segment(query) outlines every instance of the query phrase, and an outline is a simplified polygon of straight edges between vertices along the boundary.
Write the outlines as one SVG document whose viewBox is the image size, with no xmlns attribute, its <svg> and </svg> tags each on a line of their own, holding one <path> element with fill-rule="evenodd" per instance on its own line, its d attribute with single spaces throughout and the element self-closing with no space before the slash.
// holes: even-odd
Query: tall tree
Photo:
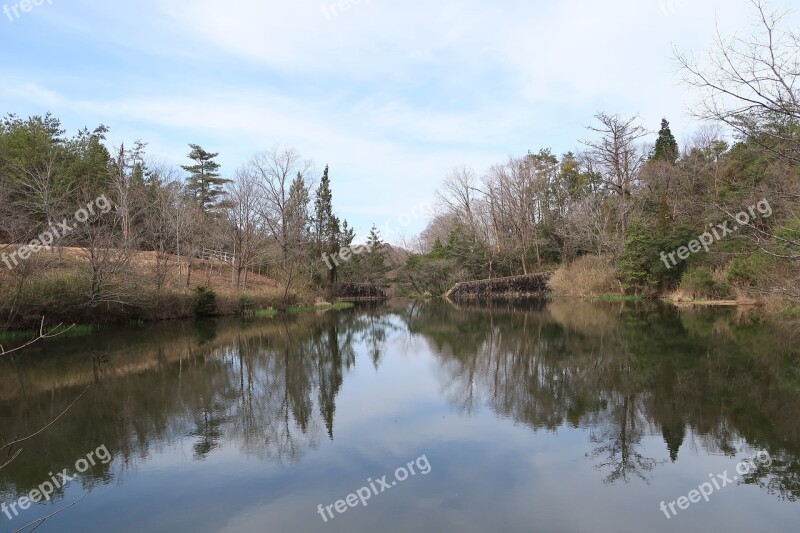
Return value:
<svg viewBox="0 0 800 533">
<path fill-rule="evenodd" d="M 248 166 L 248 170 L 255 178 L 260 188 L 263 201 L 260 214 L 262 221 L 278 251 L 278 264 L 284 283 L 284 305 L 287 305 L 290 288 L 300 273 L 303 257 L 307 255 L 305 243 L 298 240 L 305 234 L 306 218 L 302 213 L 307 212 L 308 188 L 305 182 L 306 176 L 311 166 L 311 162 L 303 159 L 296 150 L 275 146 L 269 150 L 255 156 Z"/>
<path fill-rule="evenodd" d="M 187 155 L 196 164 L 181 167 L 190 174 L 187 179 L 187 189 L 194 195 L 203 211 L 207 213 L 218 207 L 218 200 L 224 193 L 223 186 L 230 181 L 222 178 L 219 173 L 220 165 L 214 160 L 220 154 L 208 152 L 198 145 L 190 143 L 191 152 Z"/>
<path fill-rule="evenodd" d="M 662 119 L 661 125 L 655 147 L 650 159 L 652 161 L 665 161 L 671 164 L 675 164 L 679 156 L 679 150 L 677 142 L 669 127 L 669 123 L 666 119 Z"/>
<path fill-rule="evenodd" d="M 646 130 L 638 124 L 639 116 L 623 119 L 619 116 L 600 113 L 595 118 L 600 122 L 600 126 L 589 126 L 589 130 L 600 135 L 599 139 L 582 141 L 589 148 L 588 155 L 595 168 L 600 173 L 602 184 L 620 198 L 619 218 L 622 236 L 626 232 L 630 206 L 630 197 L 643 163 L 643 159 L 638 141 L 647 134 Z"/>
<path fill-rule="evenodd" d="M 329 168 L 327 164 L 315 195 L 314 224 L 315 254 L 320 256 L 324 254 L 331 256 L 338 254 L 341 248 L 341 228 L 339 219 L 333 214 L 332 197 L 329 174 Z M 337 268 L 335 264 L 329 271 L 329 281 L 332 285 L 337 280 Z"/>
<path fill-rule="evenodd" d="M 380 233 L 374 223 L 367 238 L 367 253 L 363 255 L 364 265 L 364 279 L 369 283 L 378 285 L 383 284 L 384 278 L 387 273 L 390 269 L 387 265 L 384 250 L 384 244 L 382 241 Z"/>
</svg>

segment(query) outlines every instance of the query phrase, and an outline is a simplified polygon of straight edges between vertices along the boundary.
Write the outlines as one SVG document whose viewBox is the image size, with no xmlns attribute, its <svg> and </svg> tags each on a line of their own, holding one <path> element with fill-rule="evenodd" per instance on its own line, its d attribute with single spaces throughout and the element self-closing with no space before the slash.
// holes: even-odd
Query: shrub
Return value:
<svg viewBox="0 0 800 533">
<path fill-rule="evenodd" d="M 621 289 L 611 258 L 588 255 L 579 258 L 569 265 L 562 266 L 554 273 L 549 282 L 550 289 L 557 295 L 582 297 L 587 296 L 598 296 L 611 293 L 619 293 Z"/>
<path fill-rule="evenodd" d="M 693 298 L 727 299 L 735 296 L 732 287 L 725 281 L 721 275 L 715 275 L 708 267 L 698 267 L 685 273 L 681 280 L 680 289 Z"/>
<path fill-rule="evenodd" d="M 759 281 L 764 278 L 765 274 L 771 270 L 774 266 L 774 259 L 770 256 L 759 254 L 734 259 L 730 264 L 728 271 L 728 281 L 734 285 L 743 286 L 757 286 Z"/>
<path fill-rule="evenodd" d="M 209 287 L 200 286 L 196 288 L 195 303 L 195 315 L 198 317 L 204 318 L 216 316 L 218 312 L 217 305 L 217 300 L 216 293 Z"/>
<path fill-rule="evenodd" d="M 679 279 L 686 266 L 686 262 L 682 262 L 676 265 L 671 265 L 664 260 L 664 254 L 681 246 L 688 241 L 687 236 L 689 230 L 685 227 L 675 227 L 669 235 L 661 235 L 640 220 L 632 220 L 626 232 L 625 246 L 619 262 L 618 270 L 620 279 L 624 282 L 625 289 L 638 294 L 654 294 L 660 289 L 674 285 Z"/>
<path fill-rule="evenodd" d="M 255 302 L 252 297 L 246 296 L 242 296 L 239 301 L 239 311 L 240 315 L 244 316 L 248 315 L 252 315 L 255 308 Z"/>
</svg>

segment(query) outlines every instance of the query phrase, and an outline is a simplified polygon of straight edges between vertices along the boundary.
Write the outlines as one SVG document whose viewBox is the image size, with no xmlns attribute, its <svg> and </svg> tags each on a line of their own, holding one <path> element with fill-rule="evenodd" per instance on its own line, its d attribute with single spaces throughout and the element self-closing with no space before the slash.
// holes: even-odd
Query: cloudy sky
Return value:
<svg viewBox="0 0 800 533">
<path fill-rule="evenodd" d="M 425 225 L 420 219 L 402 228 L 398 218 L 431 198 L 442 177 L 454 166 L 469 165 L 481 173 L 493 162 L 548 146 L 558 153 L 578 149 L 594 114 L 601 111 L 626 115 L 640 114 L 646 127 L 656 130 L 662 117 L 668 117 L 678 138 L 685 139 L 697 126 L 686 112 L 696 96 L 680 83 L 671 48 L 701 52 L 710 46 L 716 25 L 724 33 L 749 33 L 752 8 L 748 0 L 532 0 L 474 1 L 364 0 L 321 3 L 317 0 L 45 0 L 25 13 L 15 0 L 1 1 L 7 8 L 0 17 L 1 110 L 24 116 L 52 111 L 71 133 L 84 126 L 109 125 L 111 144 L 143 139 L 157 158 L 184 165 L 189 142 L 219 153 L 224 172 L 230 175 L 254 153 L 279 143 L 294 148 L 321 167 L 330 163 L 337 213 L 353 222 L 362 236 L 372 222 L 397 228 L 391 240 L 417 232 Z"/>
</svg>

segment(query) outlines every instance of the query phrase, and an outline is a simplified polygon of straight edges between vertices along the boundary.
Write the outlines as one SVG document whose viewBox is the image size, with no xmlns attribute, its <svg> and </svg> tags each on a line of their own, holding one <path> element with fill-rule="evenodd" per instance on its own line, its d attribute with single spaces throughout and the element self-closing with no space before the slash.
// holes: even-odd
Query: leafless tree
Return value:
<svg viewBox="0 0 800 533">
<path fill-rule="evenodd" d="M 177 170 L 169 165 L 163 163 L 149 162 L 147 166 L 152 180 L 156 184 L 148 194 L 147 213 L 143 220 L 144 244 L 154 252 L 155 260 L 153 267 L 154 282 L 159 290 L 164 287 L 171 267 L 172 259 L 177 251 L 178 243 L 178 231 L 175 224 L 175 211 L 180 207 L 180 187 Z"/>
<path fill-rule="evenodd" d="M 620 202 L 619 210 L 622 234 L 626 231 L 629 212 L 630 196 L 639 177 L 639 173 L 644 162 L 644 155 L 638 143 L 649 132 L 638 124 L 639 116 L 623 120 L 620 116 L 600 113 L 595 118 L 600 122 L 600 126 L 589 126 L 589 130 L 599 135 L 599 139 L 581 141 L 588 147 L 587 155 L 590 159 L 604 186 L 619 198 Z"/>
<path fill-rule="evenodd" d="M 443 181 L 437 196 L 439 201 L 447 213 L 458 218 L 462 223 L 474 232 L 476 224 L 474 210 L 479 200 L 484 194 L 479 188 L 480 183 L 473 170 L 466 167 L 460 167 L 453 170 Z"/>
<path fill-rule="evenodd" d="M 247 272 L 261 260 L 266 250 L 266 239 L 262 222 L 261 215 L 264 211 L 263 200 L 259 183 L 256 176 L 245 168 L 238 171 L 234 179 L 226 185 L 227 203 L 227 217 L 232 232 L 235 251 L 235 285 L 238 290 L 243 284 L 246 289 L 247 281 Z"/>
<path fill-rule="evenodd" d="M 723 123 L 756 142 L 761 135 L 751 135 L 755 132 L 771 137 L 773 142 L 763 145 L 771 150 L 780 145 L 784 156 L 800 162 L 800 153 L 795 132 L 782 128 L 762 127 L 768 124 L 790 121 L 796 124 L 800 118 L 800 34 L 788 30 L 786 18 L 788 11 L 769 11 L 764 0 L 750 0 L 756 11 L 755 22 L 760 32 L 746 38 L 735 35 L 727 37 L 717 31 L 714 48 L 702 60 L 693 55 L 675 50 L 675 56 L 684 74 L 684 81 L 699 90 L 702 96 L 701 104 L 693 113 L 700 118 Z"/>
<path fill-rule="evenodd" d="M 538 225 L 542 220 L 542 204 L 541 197 L 545 189 L 526 159 L 510 158 L 505 164 L 495 165 L 490 169 L 486 179 L 486 184 L 490 198 L 490 208 L 492 224 L 498 239 L 498 245 L 512 252 L 519 259 L 524 275 L 529 273 L 528 251 L 532 249 L 535 251 L 537 264 L 541 264 L 540 246 L 541 244 L 538 233 Z"/>
<path fill-rule="evenodd" d="M 54 146 L 50 146 L 42 160 L 25 165 L 21 163 L 12 161 L 11 165 L 17 175 L 14 185 L 18 206 L 32 213 L 40 213 L 48 225 L 56 221 L 59 211 L 63 208 L 65 201 L 70 195 L 72 191 L 68 188 L 61 185 L 57 175 L 58 149 Z"/>
<path fill-rule="evenodd" d="M 129 245 L 132 220 L 137 214 L 137 206 L 144 208 L 144 204 L 140 198 L 142 191 L 136 184 L 137 177 L 141 181 L 145 169 L 144 156 L 145 143 L 136 141 L 132 150 L 126 150 L 123 143 L 119 148 L 111 175 L 111 184 L 114 188 L 113 193 L 114 200 L 120 217 L 124 242 Z"/>
<path fill-rule="evenodd" d="M 246 170 L 250 177 L 258 186 L 262 197 L 259 214 L 270 238 L 279 251 L 278 266 L 283 277 L 284 293 L 284 304 L 287 300 L 290 288 L 298 276 L 303 262 L 304 251 L 302 241 L 298 239 L 307 222 L 307 211 L 304 219 L 301 215 L 301 210 L 307 210 L 308 192 L 310 188 L 308 176 L 312 168 L 312 163 L 292 149 L 275 146 L 268 150 L 256 155 L 250 162 Z M 306 205 L 298 205 L 298 198 L 292 194 L 293 190 L 306 197 Z"/>
</svg>

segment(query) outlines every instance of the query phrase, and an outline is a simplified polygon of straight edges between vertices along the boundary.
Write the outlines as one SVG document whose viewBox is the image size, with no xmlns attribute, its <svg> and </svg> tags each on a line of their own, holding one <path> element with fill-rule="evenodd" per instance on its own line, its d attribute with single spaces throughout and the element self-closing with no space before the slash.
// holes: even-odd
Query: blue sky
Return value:
<svg viewBox="0 0 800 533">
<path fill-rule="evenodd" d="M 348 10 L 336 9 L 334 0 L 137 1 L 47 0 L 25 12 L 14 1 L 0 0 L 9 10 L 0 16 L 1 110 L 24 116 L 52 111 L 71 133 L 82 127 L 111 126 L 110 144 L 144 139 L 153 158 L 184 165 L 189 142 L 219 153 L 224 173 L 230 175 L 255 153 L 276 144 L 294 147 L 320 169 L 330 163 L 336 211 L 353 223 L 362 238 L 371 224 L 400 226 L 399 217 L 431 199 L 440 180 L 455 166 L 468 165 L 479 173 L 507 157 L 548 146 L 558 153 L 578 149 L 596 112 L 640 114 L 646 127 L 656 130 L 663 115 L 669 118 L 680 141 L 686 139 L 698 125 L 686 112 L 697 96 L 681 84 L 672 56 L 672 47 L 700 52 L 710 47 L 715 24 L 725 33 L 749 33 L 752 8 L 748 0 L 690 0 L 428 1 L 350 0 Z M 425 226 L 418 218 L 391 237 L 411 236 Z"/>
</svg>

